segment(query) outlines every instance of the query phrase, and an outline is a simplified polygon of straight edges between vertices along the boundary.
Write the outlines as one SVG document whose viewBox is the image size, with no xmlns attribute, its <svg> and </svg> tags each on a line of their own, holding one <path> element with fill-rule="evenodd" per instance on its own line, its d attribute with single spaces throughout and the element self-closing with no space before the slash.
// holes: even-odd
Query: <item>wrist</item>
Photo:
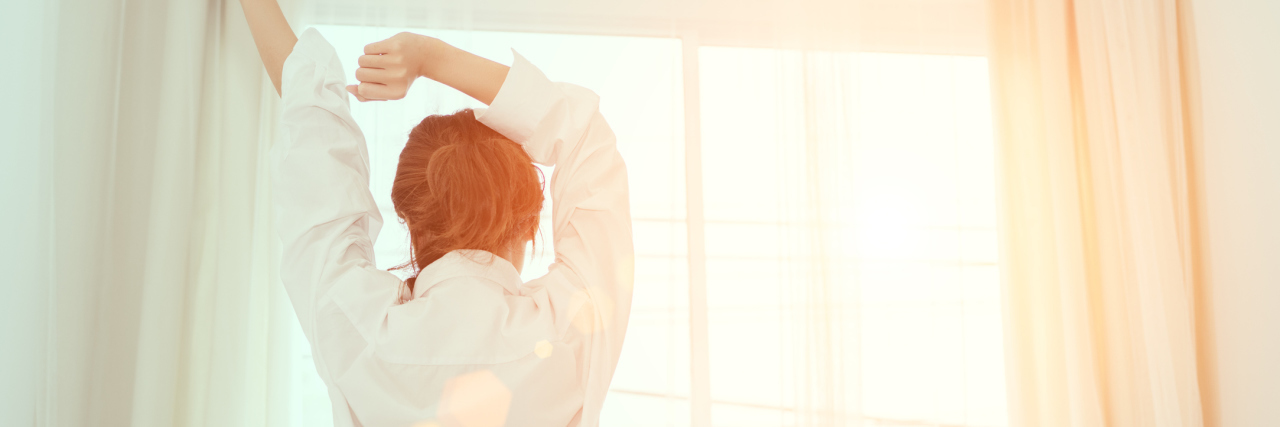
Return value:
<svg viewBox="0 0 1280 427">
<path fill-rule="evenodd" d="M 445 57 L 448 51 L 452 46 L 436 38 L 427 36 L 420 36 L 419 43 L 420 60 L 417 72 L 419 76 L 434 80 L 439 74 L 439 70 L 446 62 Z"/>
</svg>

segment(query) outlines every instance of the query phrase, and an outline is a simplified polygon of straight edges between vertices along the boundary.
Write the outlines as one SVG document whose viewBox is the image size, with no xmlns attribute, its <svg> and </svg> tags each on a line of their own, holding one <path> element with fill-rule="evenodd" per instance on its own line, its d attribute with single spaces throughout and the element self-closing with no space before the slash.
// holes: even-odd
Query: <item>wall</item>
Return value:
<svg viewBox="0 0 1280 427">
<path fill-rule="evenodd" d="M 1280 426 L 1280 24 L 1280 2 L 1272 0 L 1192 0 L 1200 61 L 1204 137 L 1203 171 L 1208 259 L 1207 285 L 1203 296 L 1208 319 L 1201 337 L 1208 338 L 1207 366 L 1202 385 L 1207 397 L 1206 414 L 1209 426 Z"/>
</svg>

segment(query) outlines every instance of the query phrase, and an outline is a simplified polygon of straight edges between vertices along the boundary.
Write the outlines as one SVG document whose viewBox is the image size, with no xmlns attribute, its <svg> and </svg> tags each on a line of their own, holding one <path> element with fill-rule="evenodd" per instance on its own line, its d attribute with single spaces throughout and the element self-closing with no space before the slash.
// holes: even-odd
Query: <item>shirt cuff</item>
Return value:
<svg viewBox="0 0 1280 427">
<path fill-rule="evenodd" d="M 308 28 L 299 35 L 298 40 L 286 60 L 284 65 L 284 69 L 297 68 L 295 67 L 302 64 L 298 61 L 304 61 L 314 63 L 322 66 L 326 66 L 330 65 L 331 60 L 337 57 L 336 51 L 328 41 L 314 28 Z"/>
<path fill-rule="evenodd" d="M 332 92 L 340 98 L 346 100 L 345 79 L 341 63 L 333 46 L 314 28 L 308 28 L 299 37 L 290 54 L 286 58 L 282 68 L 281 84 L 283 104 L 287 106 L 297 102 L 312 102 L 308 96 L 325 96 L 320 92 L 327 91 Z"/>
<path fill-rule="evenodd" d="M 533 137 L 539 125 L 555 104 L 561 101 L 563 94 L 539 69 L 513 49 L 513 63 L 495 99 L 487 109 L 475 109 L 475 118 L 479 121 L 515 142 L 523 145 L 532 158 L 539 163 L 550 163 L 554 146 L 551 140 L 541 144 L 534 144 Z"/>
</svg>

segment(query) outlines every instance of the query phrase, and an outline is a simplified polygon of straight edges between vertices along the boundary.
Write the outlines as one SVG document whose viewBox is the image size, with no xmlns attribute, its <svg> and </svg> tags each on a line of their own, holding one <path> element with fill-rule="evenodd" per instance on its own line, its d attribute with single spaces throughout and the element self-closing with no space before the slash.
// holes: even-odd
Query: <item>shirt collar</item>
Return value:
<svg viewBox="0 0 1280 427">
<path fill-rule="evenodd" d="M 417 276 L 413 291 L 414 299 L 420 298 L 431 287 L 446 280 L 459 277 L 479 277 L 487 279 L 499 284 L 507 291 L 514 294 L 518 294 L 519 286 L 523 283 L 519 273 L 510 262 L 487 251 L 481 250 L 455 250 L 448 253 L 421 270 Z"/>
</svg>

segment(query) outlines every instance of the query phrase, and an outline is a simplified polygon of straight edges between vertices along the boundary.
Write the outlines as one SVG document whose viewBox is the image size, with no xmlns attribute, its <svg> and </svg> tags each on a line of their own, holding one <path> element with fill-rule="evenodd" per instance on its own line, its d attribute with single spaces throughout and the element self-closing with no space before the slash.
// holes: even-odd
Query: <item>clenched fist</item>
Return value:
<svg viewBox="0 0 1280 427">
<path fill-rule="evenodd" d="M 379 100 L 396 100 L 404 98 L 415 79 L 426 74 L 426 68 L 432 61 L 442 42 L 434 38 L 406 32 L 402 32 L 388 39 L 367 45 L 364 50 L 364 55 L 360 56 L 355 76 L 361 83 L 348 86 L 347 90 L 361 102 Z"/>
</svg>

